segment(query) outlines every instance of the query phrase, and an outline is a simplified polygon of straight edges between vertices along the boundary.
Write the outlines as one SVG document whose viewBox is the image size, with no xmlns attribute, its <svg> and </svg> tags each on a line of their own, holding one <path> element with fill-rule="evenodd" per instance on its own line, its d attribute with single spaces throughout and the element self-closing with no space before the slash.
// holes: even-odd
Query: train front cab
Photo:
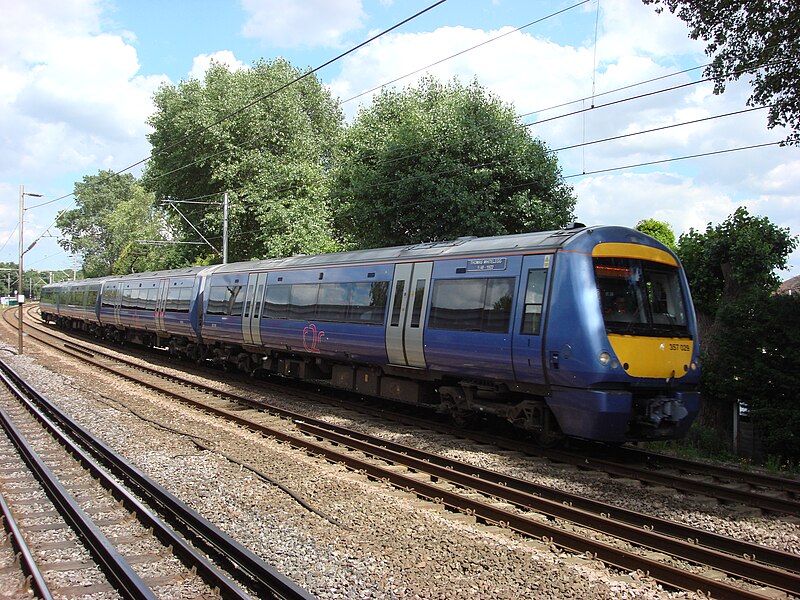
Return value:
<svg viewBox="0 0 800 600">
<path fill-rule="evenodd" d="M 684 436 L 699 410 L 699 351 L 696 323 L 685 277 L 675 256 L 646 235 L 617 242 L 612 233 L 599 231 L 585 250 L 559 253 L 550 307 L 545 356 L 551 388 L 548 403 L 565 435 L 618 443 L 624 441 L 679 438 Z"/>
</svg>

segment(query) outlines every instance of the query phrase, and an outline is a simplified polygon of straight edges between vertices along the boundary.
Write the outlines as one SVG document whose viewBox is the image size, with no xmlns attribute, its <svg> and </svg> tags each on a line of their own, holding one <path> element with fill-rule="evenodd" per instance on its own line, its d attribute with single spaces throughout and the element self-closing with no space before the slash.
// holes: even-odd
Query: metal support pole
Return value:
<svg viewBox="0 0 800 600">
<path fill-rule="evenodd" d="M 42 194 L 32 193 L 25 193 L 24 189 L 24 185 L 20 185 L 19 200 L 19 253 L 18 274 L 17 291 L 18 313 L 18 355 L 23 355 L 23 308 L 24 300 L 23 269 L 23 257 L 24 253 L 23 248 L 24 220 L 24 199 L 25 195 L 36 197 L 42 197 Z M 31 246 L 35 245 L 35 241 Z"/>
<path fill-rule="evenodd" d="M 228 194 L 226 191 L 224 194 L 223 207 L 223 264 L 228 264 Z"/>
<path fill-rule="evenodd" d="M 19 245 L 18 280 L 17 291 L 18 313 L 18 355 L 23 355 L 23 306 L 22 297 L 24 293 L 23 282 L 23 231 L 24 209 L 24 186 L 20 184 L 19 205 Z"/>
</svg>

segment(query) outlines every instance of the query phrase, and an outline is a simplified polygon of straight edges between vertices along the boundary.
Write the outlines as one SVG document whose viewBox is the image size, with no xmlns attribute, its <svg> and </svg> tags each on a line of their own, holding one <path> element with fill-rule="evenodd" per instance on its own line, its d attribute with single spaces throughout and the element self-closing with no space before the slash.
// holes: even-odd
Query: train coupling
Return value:
<svg viewBox="0 0 800 600">
<path fill-rule="evenodd" d="M 678 423 L 688 416 L 689 412 L 685 406 L 683 400 L 673 397 L 657 396 L 649 401 L 646 407 L 645 419 L 648 424 L 657 427 L 664 421 Z"/>
</svg>

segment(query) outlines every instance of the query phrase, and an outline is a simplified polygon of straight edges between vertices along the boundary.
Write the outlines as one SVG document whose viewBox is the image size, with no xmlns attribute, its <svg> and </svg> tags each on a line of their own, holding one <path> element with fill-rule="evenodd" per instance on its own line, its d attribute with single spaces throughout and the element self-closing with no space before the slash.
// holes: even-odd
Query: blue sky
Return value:
<svg viewBox="0 0 800 600">
<path fill-rule="evenodd" d="M 25 259 L 26 267 L 59 270 L 80 264 L 56 245 L 58 231 L 51 227 L 58 210 L 72 208 L 72 197 L 52 201 L 72 191 L 75 182 L 102 169 L 119 170 L 150 155 L 145 121 L 152 110 L 152 95 L 159 85 L 202 76 L 212 58 L 237 69 L 280 56 L 301 68 L 317 66 L 433 3 L 414 0 L 176 0 L 169 2 L 146 0 L 0 0 L 0 211 L 0 261 L 16 261 L 19 186 L 46 197 L 26 198 L 25 245 L 40 239 Z M 428 71 L 441 79 L 476 80 L 514 107 L 528 124 L 589 107 L 591 99 L 548 111 L 542 109 L 596 95 L 594 110 L 531 125 L 531 130 L 553 150 L 746 109 L 747 81 L 731 85 L 723 96 L 713 96 L 710 83 L 700 83 L 664 93 L 663 88 L 701 80 L 701 69 L 613 93 L 606 92 L 705 64 L 703 45 L 688 39 L 686 26 L 671 14 L 657 15 L 638 0 L 591 0 L 585 3 L 554 0 L 447 0 L 444 4 L 320 72 L 319 77 L 342 101 L 413 72 L 393 85 L 410 86 Z M 800 234 L 800 149 L 773 147 L 636 167 L 632 165 L 777 141 L 784 137 L 784 131 L 767 129 L 765 111 L 754 111 L 557 152 L 562 170 L 578 196 L 576 216 L 583 223 L 632 225 L 649 216 L 669 222 L 678 234 L 724 220 L 740 205 Z M 341 104 L 349 119 L 370 102 L 371 93 Z M 800 251 L 790 258 L 791 266 L 784 277 L 800 274 Z M 661 93 L 607 107 L 601 105 L 650 91 Z M 427 69 L 428 65 L 479 44 L 483 45 Z M 544 19 L 520 31 L 513 29 Z"/>
</svg>

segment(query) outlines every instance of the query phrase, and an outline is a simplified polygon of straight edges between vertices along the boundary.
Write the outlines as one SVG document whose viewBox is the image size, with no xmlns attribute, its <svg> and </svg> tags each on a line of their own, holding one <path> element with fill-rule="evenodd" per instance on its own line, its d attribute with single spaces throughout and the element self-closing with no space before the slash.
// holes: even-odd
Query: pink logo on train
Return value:
<svg viewBox="0 0 800 600">
<path fill-rule="evenodd" d="M 311 323 L 303 329 L 303 344 L 306 351 L 312 353 L 320 353 L 318 345 L 325 333 L 324 331 L 318 330 L 316 324 Z M 309 341 L 309 336 L 310 338 L 310 344 Z"/>
</svg>

